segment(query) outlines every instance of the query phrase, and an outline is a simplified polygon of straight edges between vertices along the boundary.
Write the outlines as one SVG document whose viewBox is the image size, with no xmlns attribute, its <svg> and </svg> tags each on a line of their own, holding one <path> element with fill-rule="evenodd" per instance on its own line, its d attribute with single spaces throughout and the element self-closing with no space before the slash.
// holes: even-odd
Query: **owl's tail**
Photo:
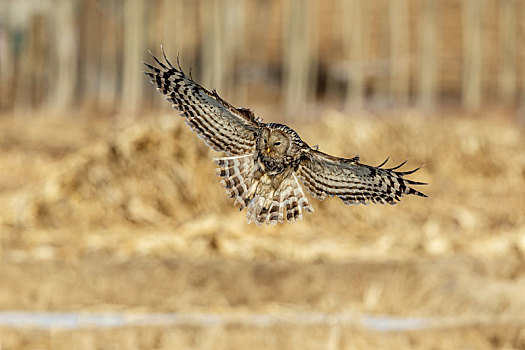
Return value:
<svg viewBox="0 0 525 350">
<path fill-rule="evenodd" d="M 214 162 L 220 167 L 216 169 L 216 172 L 222 179 L 221 183 L 226 189 L 230 198 L 234 198 L 235 200 L 234 205 L 239 205 L 240 210 L 244 209 L 249 203 L 253 194 L 249 194 L 251 188 L 253 183 L 253 179 L 256 168 L 253 154 L 248 155 L 218 158 L 213 158 Z"/>
<path fill-rule="evenodd" d="M 239 205 L 240 210 L 247 208 L 247 217 L 248 223 L 255 222 L 258 226 L 263 223 L 275 225 L 279 222 L 300 220 L 305 212 L 310 214 L 314 211 L 296 177 L 293 173 L 282 180 L 277 189 L 272 186 L 272 180 L 267 174 L 255 179 L 256 165 L 253 155 L 219 158 L 213 160 L 219 165 L 216 173 L 223 178 L 221 182 L 227 190 L 229 197 L 235 199 L 235 205 Z"/>
<path fill-rule="evenodd" d="M 255 194 L 248 207 L 247 219 L 248 223 L 255 222 L 257 226 L 263 223 L 274 225 L 286 221 L 296 221 L 302 219 L 303 213 L 313 213 L 314 211 L 295 175 L 291 172 L 280 184 L 277 190 L 259 191 Z M 270 180 L 267 176 L 263 176 L 260 181 L 259 187 L 263 188 L 267 184 L 271 188 Z"/>
</svg>

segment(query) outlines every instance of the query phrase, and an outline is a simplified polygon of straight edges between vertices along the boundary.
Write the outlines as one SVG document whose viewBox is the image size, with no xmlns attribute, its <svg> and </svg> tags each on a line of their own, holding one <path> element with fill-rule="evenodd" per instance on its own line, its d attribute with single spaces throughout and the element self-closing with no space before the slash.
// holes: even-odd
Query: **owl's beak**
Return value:
<svg viewBox="0 0 525 350">
<path fill-rule="evenodd" d="M 270 153 L 270 149 L 269 146 L 266 150 L 267 153 Z"/>
</svg>

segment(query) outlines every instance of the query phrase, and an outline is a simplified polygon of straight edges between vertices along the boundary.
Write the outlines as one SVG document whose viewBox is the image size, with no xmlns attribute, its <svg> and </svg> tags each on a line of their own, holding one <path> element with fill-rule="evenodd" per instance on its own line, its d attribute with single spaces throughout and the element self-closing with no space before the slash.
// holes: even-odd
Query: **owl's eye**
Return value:
<svg viewBox="0 0 525 350">
<path fill-rule="evenodd" d="M 281 141 L 276 141 L 274 144 L 274 146 L 279 146 L 281 143 Z"/>
</svg>

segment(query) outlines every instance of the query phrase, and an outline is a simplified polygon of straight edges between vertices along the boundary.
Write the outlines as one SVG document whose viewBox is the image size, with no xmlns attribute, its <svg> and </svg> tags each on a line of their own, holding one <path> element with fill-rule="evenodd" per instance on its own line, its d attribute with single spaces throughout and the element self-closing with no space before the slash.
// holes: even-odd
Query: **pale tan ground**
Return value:
<svg viewBox="0 0 525 350">
<path fill-rule="evenodd" d="M 348 158 L 358 153 L 364 163 L 379 164 L 389 155 L 393 166 L 410 156 L 406 169 L 424 164 L 424 168 L 410 178 L 432 184 L 421 188 L 430 198 L 406 198 L 396 206 L 345 206 L 338 198 L 312 202 L 316 211 L 298 223 L 266 228 L 245 224 L 245 213 L 234 209 L 220 185 L 210 158 L 216 156 L 173 113 L 130 124 L 76 116 L 68 118 L 6 118 L 0 119 L 0 310 L 82 311 L 260 313 L 281 313 L 302 311 L 365 313 L 438 318 L 444 320 L 440 327 L 430 330 L 382 333 L 356 327 L 283 325 L 261 328 L 240 324 L 222 327 L 185 326 L 43 331 L 0 329 L 1 349 L 138 348 L 191 349 L 303 349 L 390 348 L 394 349 L 489 348 L 525 349 L 525 127 L 498 115 L 470 118 L 459 116 L 426 118 L 410 111 L 388 116 L 347 116 L 327 111 L 319 122 L 289 122 L 310 145 L 319 144 L 320 150 Z"/>
</svg>

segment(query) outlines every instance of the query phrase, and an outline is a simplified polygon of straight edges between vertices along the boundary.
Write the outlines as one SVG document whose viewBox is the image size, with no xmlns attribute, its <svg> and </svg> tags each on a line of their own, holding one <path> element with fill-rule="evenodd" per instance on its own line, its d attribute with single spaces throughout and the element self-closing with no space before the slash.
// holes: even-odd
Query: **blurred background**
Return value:
<svg viewBox="0 0 525 350">
<path fill-rule="evenodd" d="M 523 106 L 525 93 L 524 3 L 518 0 L 372 1 L 347 0 L 311 1 L 220 1 L 62 0 L 22 1 L 3 0 L 0 6 L 0 72 L 2 79 L 0 106 L 3 111 L 49 108 L 63 110 L 85 108 L 105 112 L 124 111 L 134 113 L 141 109 L 160 106 L 161 102 L 141 75 L 141 60 L 148 59 L 147 49 L 158 54 L 161 43 L 173 61 L 178 54 L 181 62 L 205 86 L 211 86 L 238 103 L 284 104 L 294 110 L 305 106 L 321 104 L 337 108 L 362 108 L 383 110 L 394 107 L 417 107 L 429 111 L 445 107 L 479 110 L 492 106 L 513 110 Z"/>
<path fill-rule="evenodd" d="M 0 5 L 0 332 L 1 349 L 151 349 L 322 349 L 414 348 L 525 349 L 525 1 L 516 0 L 264 0 L 1 0 Z M 410 178 L 432 184 L 419 189 L 431 198 L 406 198 L 396 206 L 346 206 L 336 198 L 312 203 L 316 212 L 297 223 L 268 227 L 247 226 L 244 212 L 237 212 L 221 187 L 211 157 L 219 156 L 199 140 L 148 82 L 141 61 L 152 61 L 147 49 L 159 56 L 161 43 L 170 61 L 178 61 L 195 80 L 236 106 L 249 108 L 266 121 L 287 122 L 308 144 L 318 144 L 323 152 L 345 157 L 359 155 L 365 164 L 379 164 L 389 155 L 393 166 L 410 157 L 407 167 L 426 166 Z"/>
</svg>

